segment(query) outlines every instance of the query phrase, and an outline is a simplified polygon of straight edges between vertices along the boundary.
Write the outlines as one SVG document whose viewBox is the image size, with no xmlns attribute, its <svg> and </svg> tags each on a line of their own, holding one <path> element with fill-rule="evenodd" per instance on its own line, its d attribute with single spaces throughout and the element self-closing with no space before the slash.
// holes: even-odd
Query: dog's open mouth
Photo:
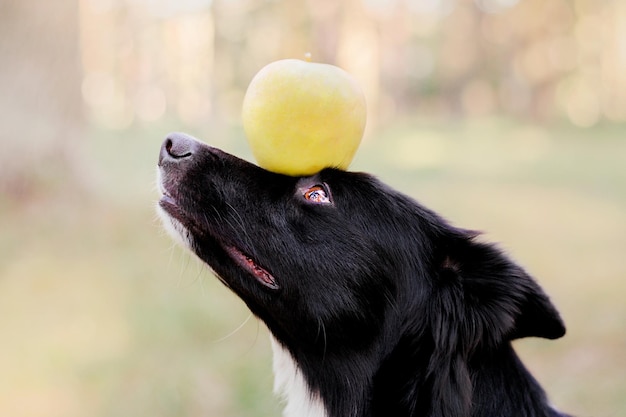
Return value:
<svg viewBox="0 0 626 417">
<path fill-rule="evenodd" d="M 231 257 L 235 260 L 238 265 L 251 274 L 262 284 L 267 287 L 273 289 L 278 289 L 279 287 L 274 277 L 265 269 L 260 266 L 250 257 L 245 254 L 237 248 L 233 246 L 226 246 L 226 250 Z"/>
<path fill-rule="evenodd" d="M 265 268 L 258 265 L 255 260 L 236 247 L 230 244 L 223 243 L 222 239 L 214 236 L 218 242 L 222 241 L 221 245 L 238 266 L 256 278 L 262 285 L 275 290 L 280 288 L 275 279 Z M 174 196 L 168 191 L 163 182 L 159 181 L 159 185 L 161 193 L 159 204 L 164 207 L 169 216 L 174 218 L 179 221 L 183 221 L 180 217 L 179 206 Z M 181 232 L 177 230 L 179 234 Z"/>
</svg>

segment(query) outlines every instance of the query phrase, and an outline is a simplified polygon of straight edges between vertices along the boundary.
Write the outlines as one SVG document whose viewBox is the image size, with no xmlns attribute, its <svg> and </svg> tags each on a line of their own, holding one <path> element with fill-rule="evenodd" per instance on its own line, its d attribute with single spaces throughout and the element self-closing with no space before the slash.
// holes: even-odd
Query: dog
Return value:
<svg viewBox="0 0 626 417">
<path fill-rule="evenodd" d="M 512 340 L 528 337 L 555 339 L 565 335 L 565 325 L 549 298 L 532 277 L 495 246 L 478 240 L 479 233 L 453 226 L 440 216 L 368 174 L 327 168 L 312 176 L 296 177 L 270 172 L 184 134 L 174 133 L 165 138 L 158 160 L 158 180 L 161 196 L 157 206 L 166 228 L 215 272 L 216 276 L 266 324 L 271 333 L 276 392 L 285 398 L 284 417 L 565 417 L 551 406 L 543 389 L 523 365 L 511 345 Z"/>
</svg>

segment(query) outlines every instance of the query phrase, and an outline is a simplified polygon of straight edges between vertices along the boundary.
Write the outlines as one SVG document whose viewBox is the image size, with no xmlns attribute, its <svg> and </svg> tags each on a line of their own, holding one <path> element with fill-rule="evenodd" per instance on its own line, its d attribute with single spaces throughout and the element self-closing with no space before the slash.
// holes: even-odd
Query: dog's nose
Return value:
<svg viewBox="0 0 626 417">
<path fill-rule="evenodd" d="M 162 165 L 166 161 L 177 163 L 190 158 L 198 150 L 199 142 L 192 137 L 181 133 L 170 133 L 162 144 L 159 157 L 159 165 Z"/>
</svg>

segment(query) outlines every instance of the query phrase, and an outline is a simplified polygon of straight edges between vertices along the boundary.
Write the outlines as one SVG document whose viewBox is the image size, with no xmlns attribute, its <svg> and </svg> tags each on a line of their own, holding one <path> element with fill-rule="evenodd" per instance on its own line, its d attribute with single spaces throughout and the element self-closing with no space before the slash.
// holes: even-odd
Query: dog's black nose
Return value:
<svg viewBox="0 0 626 417">
<path fill-rule="evenodd" d="M 177 163 L 190 158 L 197 150 L 199 146 L 199 142 L 192 137 L 182 133 L 171 133 L 166 138 L 161 147 L 159 158 L 159 165 L 162 165 L 166 161 Z"/>
</svg>

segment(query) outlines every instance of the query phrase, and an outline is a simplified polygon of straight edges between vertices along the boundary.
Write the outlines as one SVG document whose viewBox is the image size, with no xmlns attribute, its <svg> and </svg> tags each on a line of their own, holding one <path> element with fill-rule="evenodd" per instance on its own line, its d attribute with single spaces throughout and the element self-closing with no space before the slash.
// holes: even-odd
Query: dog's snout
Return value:
<svg viewBox="0 0 626 417">
<path fill-rule="evenodd" d="M 191 158 L 193 154 L 198 150 L 199 142 L 193 138 L 187 135 L 179 133 L 172 133 L 165 139 L 162 145 L 159 157 L 159 165 L 162 165 L 166 161 L 178 163 Z"/>
</svg>

